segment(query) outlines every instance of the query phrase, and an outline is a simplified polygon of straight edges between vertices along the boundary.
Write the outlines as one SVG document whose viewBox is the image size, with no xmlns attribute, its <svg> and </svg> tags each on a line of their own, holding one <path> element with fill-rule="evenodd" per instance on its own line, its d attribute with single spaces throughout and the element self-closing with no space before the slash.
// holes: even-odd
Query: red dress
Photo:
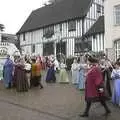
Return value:
<svg viewBox="0 0 120 120">
<path fill-rule="evenodd" d="M 85 97 L 86 101 L 98 101 L 103 98 L 104 98 L 105 94 L 104 96 L 104 92 L 100 93 L 98 90 L 100 86 L 101 87 L 103 84 L 103 79 L 102 74 L 99 67 L 95 66 L 92 66 L 90 70 L 88 72 L 86 77 L 85 90 Z"/>
</svg>

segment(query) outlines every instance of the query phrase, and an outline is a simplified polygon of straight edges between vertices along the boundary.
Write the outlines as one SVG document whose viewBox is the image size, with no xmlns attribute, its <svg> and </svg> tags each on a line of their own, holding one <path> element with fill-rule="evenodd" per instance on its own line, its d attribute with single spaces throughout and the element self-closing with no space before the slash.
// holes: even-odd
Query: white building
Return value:
<svg viewBox="0 0 120 120">
<path fill-rule="evenodd" d="M 36 10 L 32 12 L 21 28 L 18 32 L 17 35 L 19 36 L 20 44 L 21 47 L 24 52 L 30 54 L 34 53 L 42 55 L 48 55 L 53 54 L 64 53 L 67 57 L 72 55 L 73 56 L 78 54 L 79 53 L 93 50 L 94 51 L 103 51 L 104 49 L 104 32 L 103 30 L 98 32 L 95 31 L 93 32 L 97 34 L 87 34 L 91 27 L 93 27 L 94 23 L 96 23 L 99 17 L 103 15 L 104 8 L 103 5 L 103 0 L 61 0 L 60 2 L 45 6 Z M 98 45 L 100 42 L 101 46 L 99 47 Z"/>
<path fill-rule="evenodd" d="M 119 57 L 120 53 L 120 0 L 105 0 L 105 48 L 109 49 L 110 50 L 109 52 L 109 56 L 113 56 L 112 59 L 117 59 Z"/>
</svg>

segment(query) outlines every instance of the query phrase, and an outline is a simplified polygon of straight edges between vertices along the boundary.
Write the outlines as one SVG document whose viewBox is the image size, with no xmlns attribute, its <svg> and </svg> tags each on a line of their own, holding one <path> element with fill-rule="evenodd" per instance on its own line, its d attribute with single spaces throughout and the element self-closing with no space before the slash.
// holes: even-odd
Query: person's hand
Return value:
<svg viewBox="0 0 120 120">
<path fill-rule="evenodd" d="M 104 89 L 103 88 L 99 88 L 99 92 L 102 93 L 104 92 Z"/>
<path fill-rule="evenodd" d="M 120 75 L 116 74 L 115 77 L 115 79 L 119 79 L 120 77 Z"/>
</svg>

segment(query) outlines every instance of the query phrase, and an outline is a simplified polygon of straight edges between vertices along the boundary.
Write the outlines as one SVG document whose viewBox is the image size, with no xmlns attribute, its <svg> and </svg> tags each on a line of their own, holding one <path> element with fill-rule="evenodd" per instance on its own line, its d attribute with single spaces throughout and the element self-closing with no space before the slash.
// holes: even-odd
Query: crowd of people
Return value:
<svg viewBox="0 0 120 120">
<path fill-rule="evenodd" d="M 79 116 L 84 117 L 88 117 L 89 115 L 89 110 L 93 102 L 100 102 L 103 106 L 104 107 L 106 112 L 105 115 L 107 115 L 111 113 L 111 112 L 106 103 L 106 100 L 111 100 L 114 105 L 120 106 L 120 59 L 119 59 L 115 62 L 114 63 L 112 62 L 104 56 L 103 58 L 99 59 L 94 56 L 88 55 L 87 60 L 87 62 L 83 61 L 83 62 L 76 59 L 75 58 L 71 68 L 72 74 L 72 80 L 73 84 L 77 84 L 77 86 L 80 90 L 85 89 L 85 94 L 86 108 L 83 114 Z"/>
<path fill-rule="evenodd" d="M 87 117 L 89 114 L 89 110 L 92 102 L 100 102 L 104 107 L 106 111 L 106 115 L 107 114 L 111 113 L 106 103 L 106 100 L 110 100 L 111 99 L 113 104 L 120 106 L 120 62 L 119 58 L 115 63 L 113 63 L 105 57 L 98 59 L 94 56 L 89 55 L 86 57 L 80 57 L 74 58 L 73 64 L 71 65 L 72 81 L 70 81 L 68 73 L 66 69 L 67 67 L 64 59 L 61 59 L 58 63 L 58 60 L 53 56 L 43 58 L 39 56 L 35 56 L 29 57 L 31 56 L 19 57 L 17 58 L 13 61 L 11 60 L 9 54 L 7 57 L 6 63 L 5 61 L 3 72 L 4 82 L 5 87 L 8 88 L 15 87 L 17 91 L 21 92 L 22 91 L 27 91 L 32 87 L 37 87 L 39 86 L 42 90 L 43 86 L 41 80 L 42 75 L 41 72 L 43 70 L 47 71 L 45 82 L 46 80 L 46 83 L 57 83 L 55 82 L 62 83 L 70 83 L 70 82 L 76 86 L 78 90 L 85 90 L 86 109 L 85 110 L 84 114 L 80 115 L 83 117 Z M 58 74 L 59 72 L 59 79 L 56 79 L 56 74 Z"/>
<path fill-rule="evenodd" d="M 68 74 L 67 74 L 65 61 L 63 58 L 59 63 L 58 61 L 55 57 L 51 55 L 52 56 L 47 57 L 33 56 L 26 56 L 22 57 L 18 56 L 13 61 L 9 55 L 8 55 L 3 68 L 3 79 L 5 87 L 8 88 L 15 87 L 19 92 L 24 91 L 28 91 L 30 88 L 39 86 L 42 90 L 43 86 L 41 82 L 41 78 L 42 76 L 41 72 L 43 71 L 47 71 L 45 82 L 46 80 L 46 83 L 56 83 L 56 77 L 56 73 L 59 72 L 59 80 L 57 80 L 60 83 L 69 83 Z"/>
<path fill-rule="evenodd" d="M 40 86 L 40 88 L 43 88 L 43 85 L 41 83 L 41 71 L 42 67 L 40 61 L 34 57 L 31 58 L 23 57 L 18 56 L 13 62 L 12 60 L 9 55 L 8 55 L 3 68 L 3 79 L 5 87 L 8 88 L 15 87 L 17 91 L 21 92 L 24 91 L 28 91 L 29 88 L 33 87 Z"/>
</svg>

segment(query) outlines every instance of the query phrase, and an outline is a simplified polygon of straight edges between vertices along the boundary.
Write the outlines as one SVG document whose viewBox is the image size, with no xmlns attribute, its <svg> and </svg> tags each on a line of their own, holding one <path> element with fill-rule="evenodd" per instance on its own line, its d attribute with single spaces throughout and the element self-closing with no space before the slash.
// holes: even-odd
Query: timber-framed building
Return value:
<svg viewBox="0 0 120 120">
<path fill-rule="evenodd" d="M 96 51 L 96 52 L 105 50 L 104 49 L 104 26 L 101 31 L 96 31 L 97 27 L 95 27 L 95 23 L 101 21 L 101 17 L 104 13 L 104 5 L 103 7 L 104 0 L 61 0 L 60 2 L 48 5 L 33 11 L 20 29 L 17 34 L 19 38 L 20 42 L 21 49 L 26 53 L 31 54 L 33 53 L 43 55 L 45 56 L 53 54 L 55 55 L 59 53 L 63 53 L 66 57 L 78 55 L 81 53 L 88 51 Z M 102 17 L 102 21 L 101 23 L 102 25 L 104 21 Z M 90 30 L 94 30 L 91 33 Z M 96 45 L 100 47 L 96 48 Z M 100 46 L 98 45 L 96 44 L 100 44 Z M 100 24 L 99 27 L 101 26 Z"/>
</svg>

